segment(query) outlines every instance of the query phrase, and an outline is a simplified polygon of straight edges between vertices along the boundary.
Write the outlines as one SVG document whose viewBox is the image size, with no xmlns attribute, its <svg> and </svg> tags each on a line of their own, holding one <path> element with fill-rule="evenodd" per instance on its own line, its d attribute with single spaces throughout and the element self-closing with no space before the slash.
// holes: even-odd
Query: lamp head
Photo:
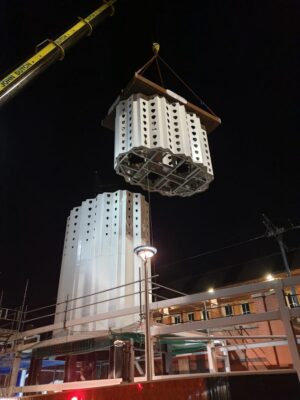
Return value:
<svg viewBox="0 0 300 400">
<path fill-rule="evenodd" d="M 266 278 L 267 281 L 273 281 L 275 279 L 273 275 L 270 273 L 268 273 L 265 278 Z"/>
<path fill-rule="evenodd" d="M 139 246 L 134 249 L 134 253 L 138 256 L 144 261 L 152 257 L 157 253 L 157 249 L 155 247 L 143 245 L 141 246 Z"/>
<path fill-rule="evenodd" d="M 113 343 L 114 347 L 118 347 L 116 348 L 122 347 L 126 344 L 125 343 L 123 340 L 116 339 Z"/>
</svg>

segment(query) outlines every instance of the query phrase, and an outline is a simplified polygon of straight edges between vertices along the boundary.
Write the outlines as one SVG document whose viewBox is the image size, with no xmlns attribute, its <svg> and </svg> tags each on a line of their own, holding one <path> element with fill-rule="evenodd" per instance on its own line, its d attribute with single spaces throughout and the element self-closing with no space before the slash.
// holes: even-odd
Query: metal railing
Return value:
<svg viewBox="0 0 300 400">
<path fill-rule="evenodd" d="M 152 315 L 160 315 L 163 309 L 169 308 L 170 312 L 169 317 L 177 310 L 185 310 L 184 313 L 203 311 L 210 312 L 218 310 L 219 316 L 215 318 L 195 320 L 177 324 L 153 324 L 151 328 L 151 336 L 159 344 L 165 336 L 176 335 L 180 340 L 193 341 L 189 345 L 204 343 L 206 349 L 199 351 L 199 356 L 207 358 L 210 372 L 217 373 L 230 372 L 230 361 L 228 367 L 228 354 L 233 351 L 238 352 L 259 352 L 258 360 L 265 358 L 264 347 L 276 348 L 280 346 L 288 346 L 292 357 L 290 367 L 294 368 L 300 377 L 300 360 L 298 350 L 298 344 L 300 337 L 295 336 L 292 324 L 295 318 L 300 318 L 300 308 L 288 308 L 287 297 L 291 286 L 295 287 L 300 286 L 300 277 L 295 277 L 269 282 L 263 282 L 218 289 L 213 293 L 206 292 L 189 295 L 179 292 L 179 297 L 151 302 L 150 311 Z M 19 354 L 30 349 L 35 349 L 92 338 L 101 338 L 120 334 L 125 329 L 108 330 L 104 332 L 94 331 L 87 332 L 82 328 L 92 322 L 111 320 L 136 315 L 135 319 L 137 324 L 130 332 L 143 334 L 140 317 L 141 312 L 140 303 L 132 307 L 85 316 L 75 319 L 69 319 L 70 315 L 66 313 L 67 320 L 20 332 L 10 337 L 10 343 L 14 343 L 13 352 Z M 242 298 L 253 304 L 253 298 L 272 296 L 276 301 L 273 305 L 273 309 L 257 310 L 252 308 L 250 314 L 244 313 L 224 316 L 220 310 L 232 301 L 239 305 L 244 304 Z M 272 331 L 268 334 L 262 335 L 244 329 L 259 327 L 261 323 L 276 321 L 281 321 L 283 332 Z M 71 385 L 66 383 L 46 385 L 31 386 L 20 387 L 14 390 L 21 392 L 25 392 L 46 390 L 65 389 Z M 38 343 L 26 344 L 24 339 L 34 335 L 42 335 L 46 333 L 64 332 L 64 336 L 53 336 Z M 26 312 L 27 317 L 23 322 L 27 323 L 34 320 L 34 312 L 48 311 L 49 306 L 31 310 Z M 215 365 L 214 356 L 215 351 L 222 355 L 226 370 L 221 371 L 219 367 Z M 88 387 L 106 385 L 110 380 L 87 383 L 77 382 L 76 387 Z M 159 349 L 154 347 L 154 364 L 161 363 L 163 358 Z M 71 305 L 68 313 L 72 309 L 77 310 L 76 302 L 78 298 L 59 303 L 59 305 Z M 143 363 L 143 352 L 136 359 L 136 363 Z M 74 327 L 78 328 L 77 333 L 70 335 L 70 330 Z M 152 292 L 156 290 L 163 285 L 153 284 Z M 183 356 L 181 354 L 173 357 L 173 363 L 180 363 L 174 360 Z M 224 304 L 213 306 L 208 305 L 216 301 Z M 97 304 L 97 301 L 90 300 L 87 305 Z M 99 292 L 83 297 L 87 298 L 103 292 Z M 146 378 L 140 377 L 133 378 L 137 381 Z M 143 351 L 141 345 L 136 351 Z M 163 378 L 155 375 L 153 379 Z M 47 312 L 47 316 L 56 314 Z M 141 282 L 136 280 L 132 285 Z M 134 290 L 130 295 L 136 295 Z M 120 295 L 112 298 L 119 299 Z M 276 368 L 283 368 L 278 364 Z M 140 371 L 144 369 L 139 365 Z M 115 290 L 120 287 L 110 289 Z M 275 365 L 271 367 L 276 369 Z"/>
<path fill-rule="evenodd" d="M 144 279 L 140 279 L 135 281 L 121 285 L 116 286 L 111 288 L 89 294 L 72 298 L 68 298 L 64 301 L 28 310 L 28 309 L 24 311 L 22 319 L 22 325 L 25 326 L 28 324 L 46 319 L 50 319 L 54 320 L 56 316 L 64 315 L 64 318 L 67 319 L 67 314 L 70 314 L 71 312 L 100 304 L 111 302 L 125 298 L 138 295 L 142 292 L 141 285 Z M 139 286 L 139 290 L 134 292 L 120 295 L 116 296 L 111 295 L 112 292 L 118 290 L 128 287 L 136 285 L 137 283 Z M 93 301 L 94 296 L 104 295 L 106 294 L 109 296 L 103 300 Z M 77 305 L 78 301 L 83 299 L 92 301 L 81 305 Z M 156 289 L 156 287 L 152 287 L 152 294 Z M 151 277 L 154 278 L 159 275 L 155 275 Z M 59 308 L 64 310 L 60 311 L 57 311 Z"/>
</svg>

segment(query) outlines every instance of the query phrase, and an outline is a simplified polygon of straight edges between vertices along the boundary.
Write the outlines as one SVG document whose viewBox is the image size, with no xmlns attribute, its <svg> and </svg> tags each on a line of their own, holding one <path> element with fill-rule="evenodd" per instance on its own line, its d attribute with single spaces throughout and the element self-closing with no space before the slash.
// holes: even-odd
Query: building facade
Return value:
<svg viewBox="0 0 300 400">
<path fill-rule="evenodd" d="M 204 330 L 203 335 L 221 337 L 221 340 L 211 341 L 204 340 L 204 350 L 192 353 L 179 354 L 173 359 L 172 368 L 175 373 L 191 372 L 195 365 L 201 364 L 207 371 L 211 370 L 207 354 L 207 348 L 212 344 L 215 355 L 215 372 L 221 372 L 226 370 L 226 358 L 229 357 L 230 371 L 243 371 L 268 370 L 284 368 L 292 368 L 292 358 L 287 345 L 281 340 L 286 334 L 282 321 L 277 320 L 229 326 L 225 324 L 223 329 Z M 274 290 L 261 291 L 261 292 L 215 299 L 183 307 L 173 307 L 160 310 L 154 314 L 154 323 L 171 325 L 184 324 L 193 321 L 204 321 L 237 316 L 270 312 L 278 310 L 279 305 Z M 284 292 L 285 302 L 289 309 L 299 307 L 300 293 L 300 287 L 296 286 Z M 296 317 L 293 321 L 293 327 L 295 334 L 300 334 L 300 322 Z M 284 274 L 278 274 L 270 279 L 285 278 Z M 244 283 L 254 283 L 263 282 L 266 278 Z M 300 270 L 294 270 L 292 275 L 296 276 L 300 274 Z"/>
</svg>

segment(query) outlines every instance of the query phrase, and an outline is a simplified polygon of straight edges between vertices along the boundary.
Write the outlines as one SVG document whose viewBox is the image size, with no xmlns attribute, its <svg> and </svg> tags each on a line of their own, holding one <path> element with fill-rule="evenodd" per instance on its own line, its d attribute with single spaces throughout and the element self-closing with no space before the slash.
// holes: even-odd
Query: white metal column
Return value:
<svg viewBox="0 0 300 400">
<path fill-rule="evenodd" d="M 230 372 L 231 370 L 229 354 L 227 347 L 227 342 L 226 340 L 222 340 L 221 342 L 224 347 L 223 351 L 224 359 L 225 372 Z"/>
<path fill-rule="evenodd" d="M 216 362 L 215 347 L 213 342 L 208 342 L 207 345 L 207 352 L 208 362 L 209 372 L 213 373 L 218 372 Z"/>
</svg>

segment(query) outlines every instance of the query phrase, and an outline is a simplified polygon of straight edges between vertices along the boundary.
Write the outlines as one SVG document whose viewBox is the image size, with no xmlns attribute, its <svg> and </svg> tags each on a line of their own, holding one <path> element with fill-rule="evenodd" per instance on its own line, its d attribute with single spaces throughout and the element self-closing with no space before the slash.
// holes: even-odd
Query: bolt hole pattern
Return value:
<svg viewBox="0 0 300 400">
<path fill-rule="evenodd" d="M 121 285 L 137 280 L 140 264 L 133 252 L 132 248 L 148 241 L 149 236 L 149 218 L 146 200 L 141 194 L 132 194 L 124 189 L 113 193 L 101 193 L 95 199 L 84 201 L 81 206 L 71 211 L 66 228 L 66 232 L 62 262 L 62 279 L 59 284 L 58 303 L 63 302 L 67 293 L 71 293 L 74 298 L 90 293 L 98 292 L 107 287 L 113 287 L 117 281 Z M 95 311 L 94 307 L 87 311 L 87 307 L 81 310 L 79 302 L 72 304 L 76 310 L 70 318 L 74 319 L 76 312 L 76 317 L 80 318 L 86 315 L 92 315 Z M 108 326 L 97 326 L 93 323 L 85 325 L 84 330 L 108 329 Z M 139 305 L 137 296 L 133 296 L 125 302 L 129 307 Z M 103 303 L 97 305 L 97 312 L 108 312 L 109 310 L 101 307 L 109 307 Z M 124 258 L 115 255 L 120 254 L 125 250 L 127 256 L 124 264 Z M 121 300 L 114 300 L 117 309 L 121 308 Z M 135 321 L 131 320 L 124 324 L 129 325 Z M 111 295 L 117 297 L 115 290 Z M 107 268 L 110 268 L 111 272 L 107 274 Z M 126 222 L 125 230 L 122 221 Z M 97 209 L 96 217 L 92 217 Z"/>
<path fill-rule="evenodd" d="M 206 189 L 213 178 L 213 173 L 206 131 L 198 115 L 185 109 L 184 105 L 176 101 L 170 102 L 166 98 L 157 95 L 148 97 L 138 93 L 119 103 L 116 108 L 115 168 L 117 173 L 123 176 L 127 182 L 141 186 L 144 190 L 148 190 L 146 183 L 141 179 L 138 171 L 150 158 L 154 150 L 158 152 L 158 163 L 169 167 L 157 174 L 151 174 L 151 185 L 149 189 L 168 195 L 190 195 L 199 191 L 196 186 L 204 185 Z M 200 177 L 191 190 L 190 194 L 184 194 L 185 189 L 189 186 L 182 185 L 181 192 L 176 192 L 179 180 L 157 179 L 170 172 L 170 168 L 176 168 L 177 164 L 181 166 L 177 172 L 181 180 L 196 169 L 200 172 L 194 175 Z M 160 180 L 164 186 L 161 190 L 154 184 Z M 127 161 L 133 159 L 135 163 L 133 169 Z M 175 157 L 171 158 L 167 157 L 168 152 Z M 124 158 L 124 154 L 131 155 Z"/>
</svg>

